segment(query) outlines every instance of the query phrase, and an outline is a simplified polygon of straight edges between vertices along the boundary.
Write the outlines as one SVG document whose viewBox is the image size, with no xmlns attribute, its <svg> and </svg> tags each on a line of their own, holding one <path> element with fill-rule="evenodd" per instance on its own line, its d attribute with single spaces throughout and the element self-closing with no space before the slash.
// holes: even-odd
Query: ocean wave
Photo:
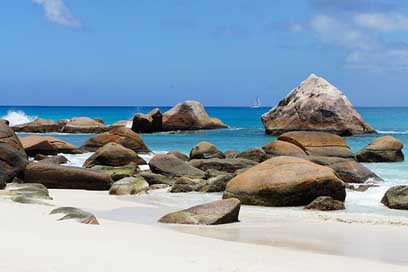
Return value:
<svg viewBox="0 0 408 272">
<path fill-rule="evenodd" d="M 9 121 L 10 122 L 10 126 L 14 126 L 30 122 L 36 119 L 38 117 L 27 115 L 25 112 L 21 111 L 15 111 L 9 110 L 6 115 L 2 116 L 1 119 L 4 119 Z"/>
<path fill-rule="evenodd" d="M 380 134 L 408 134 L 408 131 L 398 131 L 388 130 L 390 131 L 386 130 L 377 130 L 377 133 Z"/>
</svg>

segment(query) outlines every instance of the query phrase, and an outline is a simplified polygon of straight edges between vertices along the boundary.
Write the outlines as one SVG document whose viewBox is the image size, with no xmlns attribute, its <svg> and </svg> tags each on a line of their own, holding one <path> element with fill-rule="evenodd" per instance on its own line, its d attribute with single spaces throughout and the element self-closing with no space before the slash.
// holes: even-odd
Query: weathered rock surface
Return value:
<svg viewBox="0 0 408 272">
<path fill-rule="evenodd" d="M 168 155 L 172 155 L 179 159 L 183 161 L 188 161 L 189 159 L 189 157 L 183 153 L 176 151 L 171 151 L 166 154 Z"/>
<path fill-rule="evenodd" d="M 178 104 L 168 111 L 163 114 L 162 128 L 164 131 L 185 130 L 213 129 L 226 128 L 227 126 L 219 119 L 210 117 L 204 108 L 202 104 L 196 101 L 187 101 Z"/>
<path fill-rule="evenodd" d="M 215 192 L 224 192 L 227 184 L 233 177 L 233 175 L 229 174 L 225 174 L 227 175 L 221 175 L 214 177 L 212 177 L 207 180 L 208 186 L 206 190 L 206 192 L 210 193 Z"/>
<path fill-rule="evenodd" d="M 175 182 L 175 180 L 173 177 L 169 177 L 162 175 L 153 173 L 149 171 L 143 171 L 139 174 L 151 185 L 164 184 L 172 186 Z"/>
<path fill-rule="evenodd" d="M 207 185 L 207 181 L 198 178 L 194 179 L 194 178 L 183 177 L 179 177 L 175 179 L 177 180 L 176 181 L 171 190 L 172 193 L 183 193 L 197 191 L 204 191 L 204 187 Z"/>
<path fill-rule="evenodd" d="M 43 163 L 60 164 L 65 164 L 69 162 L 69 160 L 65 157 L 61 155 L 53 156 L 48 156 L 40 154 L 36 154 L 38 155 L 34 155 L 36 156 L 33 158 L 39 162 Z"/>
<path fill-rule="evenodd" d="M 273 108 L 268 112 L 262 115 L 262 120 L 267 134 L 278 135 L 290 131 L 323 131 L 345 136 L 370 133 L 376 132 L 363 119 L 357 111 L 353 107 L 351 103 L 343 93 L 324 79 L 316 76 L 312 74 L 309 78 L 302 82 L 301 85 L 293 90 Z"/>
<path fill-rule="evenodd" d="M 282 156 L 270 159 L 249 169 L 231 180 L 227 185 L 223 198 L 228 198 L 235 197 L 241 200 L 242 204 L 269 206 L 298 206 L 307 205 L 317 197 L 322 196 L 330 196 L 337 200 L 344 201 L 346 196 L 345 185 L 335 174 L 333 170 L 327 167 L 321 166 L 304 159 L 293 157 Z"/>
<path fill-rule="evenodd" d="M 24 181 L 27 183 L 40 183 L 44 185 L 48 188 L 63 189 L 73 189 L 96 190 L 107 190 L 111 187 L 112 181 L 111 177 L 108 174 L 97 171 L 76 167 L 63 166 L 55 164 L 35 163 L 30 163 L 26 168 L 24 174 Z"/>
<path fill-rule="evenodd" d="M 261 148 L 251 148 L 247 150 L 242 152 L 238 155 L 238 158 L 240 158 L 254 161 L 259 163 L 265 161 L 271 157 Z"/>
<path fill-rule="evenodd" d="M 404 161 L 404 155 L 402 152 L 403 146 L 402 142 L 394 137 L 390 136 L 385 136 L 373 140 L 368 146 L 356 153 L 356 159 L 361 162 L 397 162 Z"/>
<path fill-rule="evenodd" d="M 266 153 L 272 156 L 292 156 L 297 157 L 304 158 L 308 157 L 304 150 L 300 147 L 296 145 L 289 142 L 278 140 L 276 140 L 262 147 Z"/>
<path fill-rule="evenodd" d="M 163 118 L 162 114 L 158 108 L 153 109 L 153 110 L 146 114 L 139 113 L 134 116 L 132 125 L 132 129 L 134 132 L 141 133 L 150 133 L 162 131 L 162 118 Z"/>
<path fill-rule="evenodd" d="M 113 129 L 122 127 L 126 127 L 128 126 L 128 122 L 130 121 L 127 120 L 122 120 L 118 121 L 114 123 L 110 126 L 112 130 Z"/>
<path fill-rule="evenodd" d="M 208 225 L 212 225 L 225 224 L 229 223 L 238 222 L 239 213 L 240 207 L 240 201 L 237 199 L 231 198 L 233 199 L 215 201 L 207 204 L 197 206 L 184 210 L 166 215 L 158 221 L 162 223 L 183 224 Z"/>
<path fill-rule="evenodd" d="M 117 181 L 123 178 L 128 177 L 134 176 L 137 172 L 137 166 L 130 164 L 132 165 L 127 165 L 118 167 L 102 165 L 96 165 L 91 167 L 90 169 L 108 174 L 111 178 L 113 181 Z"/>
<path fill-rule="evenodd" d="M 82 147 L 85 150 L 94 152 L 95 151 L 106 144 L 111 142 L 119 144 L 136 152 L 137 153 L 146 153 L 150 152 L 150 151 L 143 141 L 141 137 L 130 129 L 123 127 L 117 128 L 104 133 L 99 134 L 87 140 Z"/>
<path fill-rule="evenodd" d="M 340 210 L 344 210 L 345 208 L 344 202 L 336 200 L 329 196 L 322 196 L 318 197 L 305 207 L 305 209 L 313 210 L 328 211 Z"/>
<path fill-rule="evenodd" d="M 193 167 L 200 169 L 204 171 L 211 170 L 216 170 L 229 173 L 233 173 L 241 169 L 246 169 L 254 166 L 257 165 L 257 162 L 250 160 L 238 158 L 236 159 L 222 159 L 215 158 L 211 159 L 203 159 L 191 160 L 190 163 Z"/>
<path fill-rule="evenodd" d="M 33 121 L 28 123 L 27 123 L 19 125 L 12 127 L 15 132 L 36 133 L 45 133 L 58 132 L 62 132 L 67 122 L 67 121 L 63 120 L 57 121 L 41 119 L 42 118 L 38 118 Z"/>
<path fill-rule="evenodd" d="M 73 118 L 69 121 L 68 122 L 63 129 L 64 134 L 65 133 L 102 133 L 110 130 L 111 128 L 110 127 L 105 125 L 101 120 L 97 120 L 87 117 L 75 117 L 77 118 Z"/>
<path fill-rule="evenodd" d="M 71 207 L 61 207 L 56 209 L 55 209 L 50 212 L 50 215 L 59 214 L 64 214 L 64 216 L 58 220 L 62 221 L 63 220 L 75 220 L 79 222 L 80 223 L 86 224 L 99 225 L 99 223 L 96 217 L 92 214 L 83 210 L 77 208 Z"/>
<path fill-rule="evenodd" d="M 239 156 L 240 152 L 241 151 L 235 150 L 228 150 L 224 152 L 225 158 L 231 159 L 232 158 L 237 158 Z"/>
<path fill-rule="evenodd" d="M 226 156 L 214 145 L 208 142 L 204 141 L 199 143 L 192 148 L 190 152 L 190 159 L 205 159 L 218 158 L 222 159 Z"/>
<path fill-rule="evenodd" d="M 331 133 L 321 132 L 293 131 L 295 132 L 291 132 L 285 133 L 279 136 L 278 140 L 287 142 L 295 145 L 301 148 L 307 155 L 312 156 L 339 157 L 344 158 L 355 158 L 350 148 L 343 138 L 337 135 Z"/>
<path fill-rule="evenodd" d="M 147 163 L 132 150 L 124 147 L 122 145 L 115 143 L 108 143 L 102 147 L 97 150 L 92 156 L 85 161 L 83 167 L 89 168 L 96 165 L 113 166 L 117 167 L 118 166 L 123 166 L 131 164 L 140 165 L 146 165 Z"/>
<path fill-rule="evenodd" d="M 143 177 L 139 176 L 137 177 L 130 177 L 124 178 L 114 183 L 113 184 L 109 192 L 109 194 L 114 195 L 132 195 L 136 194 L 145 193 L 149 190 L 149 185 Z"/>
<path fill-rule="evenodd" d="M 399 185 L 401 186 L 395 186 L 390 188 L 385 194 L 381 201 L 381 203 L 382 203 L 389 208 L 393 209 L 397 209 L 408 210 L 408 186 L 404 185 Z"/>
<path fill-rule="evenodd" d="M 28 155 L 33 157 L 38 154 L 47 155 L 56 155 L 57 153 L 76 154 L 81 153 L 75 146 L 60 139 L 54 137 L 48 136 L 44 136 L 30 135 L 32 136 L 22 137 L 19 138 L 25 150 Z"/>
<path fill-rule="evenodd" d="M 329 167 L 333 169 L 338 177 L 345 182 L 350 183 L 364 183 L 368 181 L 382 181 L 382 179 L 369 169 L 357 162 L 352 160 L 347 160 L 349 161 L 340 162 L 327 165 Z"/>
<path fill-rule="evenodd" d="M 149 163 L 150 168 L 153 173 L 160 174 L 167 176 L 176 177 L 181 177 L 186 176 L 184 177 L 202 178 L 205 176 L 205 172 L 201 170 L 194 167 L 188 163 L 181 160 L 171 155 L 163 154 L 158 154 L 151 159 Z"/>
<path fill-rule="evenodd" d="M 28 163 L 27 156 L 18 138 L 13 131 L 8 126 L 5 122 L 0 122 L 0 188 L 4 187 L 6 183 L 8 183 L 12 181 L 14 177 L 22 177 L 25 168 Z"/>
</svg>

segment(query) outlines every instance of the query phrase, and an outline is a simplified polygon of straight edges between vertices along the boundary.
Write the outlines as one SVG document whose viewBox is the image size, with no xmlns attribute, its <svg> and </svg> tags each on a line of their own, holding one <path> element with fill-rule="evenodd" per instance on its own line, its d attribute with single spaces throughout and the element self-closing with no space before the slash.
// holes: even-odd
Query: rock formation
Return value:
<svg viewBox="0 0 408 272">
<path fill-rule="evenodd" d="M 404 161 L 404 155 L 402 152 L 403 146 L 402 142 L 394 137 L 390 136 L 385 136 L 373 140 L 368 146 L 356 153 L 356 159 L 361 162 L 397 162 Z"/>
</svg>

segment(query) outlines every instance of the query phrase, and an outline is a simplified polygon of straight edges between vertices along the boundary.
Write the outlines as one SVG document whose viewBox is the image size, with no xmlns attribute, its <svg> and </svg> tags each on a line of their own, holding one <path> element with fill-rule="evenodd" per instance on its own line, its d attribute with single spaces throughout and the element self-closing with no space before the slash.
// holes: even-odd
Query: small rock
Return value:
<svg viewBox="0 0 408 272">
<path fill-rule="evenodd" d="M 381 203 L 382 203 L 389 208 L 394 209 L 408 210 L 408 186 L 404 185 L 399 185 L 401 186 L 395 186 L 390 188 L 385 194 L 381 201 Z"/>
<path fill-rule="evenodd" d="M 251 160 L 259 163 L 265 161 L 271 157 L 262 149 L 260 148 L 252 148 L 245 151 L 244 151 L 238 155 L 238 158 L 241 158 Z"/>
<path fill-rule="evenodd" d="M 186 177 L 181 177 L 177 178 L 175 183 L 172 188 L 170 192 L 175 193 L 182 193 L 198 191 L 203 191 L 203 189 L 207 184 L 208 183 L 204 180 L 200 179 L 194 179 Z"/>
<path fill-rule="evenodd" d="M 257 162 L 250 160 L 238 158 L 236 159 L 222 159 L 214 158 L 212 159 L 207 159 L 191 160 L 190 163 L 193 167 L 206 171 L 211 169 L 229 173 L 233 173 L 240 169 L 244 169 L 257 165 Z"/>
<path fill-rule="evenodd" d="M 329 196 L 320 196 L 322 197 L 318 197 L 305 207 L 305 209 L 313 210 L 328 211 L 340 210 L 344 210 L 345 208 L 344 202 L 336 200 Z"/>
<path fill-rule="evenodd" d="M 181 177 L 183 176 L 195 178 L 203 178 L 206 173 L 201 170 L 194 167 L 188 163 L 181 160 L 171 155 L 162 154 L 158 154 L 151 159 L 149 163 L 150 168 L 153 173 L 160 174 L 167 176 L 174 177 Z"/>
<path fill-rule="evenodd" d="M 189 159 L 190 158 L 186 155 L 180 152 L 176 151 L 171 151 L 167 153 L 167 155 L 171 155 L 174 156 L 179 159 L 183 161 L 188 161 Z"/>
<path fill-rule="evenodd" d="M 241 151 L 233 150 L 229 150 L 224 152 L 225 158 L 229 159 L 233 158 L 237 158 L 239 156 L 240 152 Z"/>
<path fill-rule="evenodd" d="M 57 220 L 68 220 L 72 219 L 84 224 L 100 225 L 98 221 L 94 215 L 90 213 L 77 208 L 71 207 L 61 207 L 56 209 L 55 209 L 50 212 L 50 215 L 59 214 L 66 214 L 61 218 Z"/>
<path fill-rule="evenodd" d="M 218 158 L 222 159 L 226 156 L 214 145 L 208 142 L 203 141 L 194 146 L 191 150 L 190 155 L 190 159 L 205 159 Z"/>
<path fill-rule="evenodd" d="M 130 177 L 124 178 L 114 183 L 111 188 L 109 192 L 109 194 L 114 195 L 133 195 L 147 192 L 149 188 L 149 185 L 144 178 L 139 176 L 140 177 Z"/>
</svg>

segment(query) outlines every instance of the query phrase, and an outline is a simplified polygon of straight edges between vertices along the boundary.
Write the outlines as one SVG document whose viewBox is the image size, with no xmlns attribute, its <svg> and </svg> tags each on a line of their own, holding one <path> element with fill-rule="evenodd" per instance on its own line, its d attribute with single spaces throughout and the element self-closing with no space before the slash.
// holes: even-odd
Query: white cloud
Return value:
<svg viewBox="0 0 408 272">
<path fill-rule="evenodd" d="M 395 13 L 364 13 L 362 14 L 356 14 L 354 17 L 354 21 L 358 26 L 375 30 L 388 32 L 389 31 L 408 31 L 408 17 L 404 15 Z"/>
<path fill-rule="evenodd" d="M 34 3 L 42 6 L 44 10 L 45 14 L 46 17 L 52 22 L 66 26 L 73 27 L 80 27 L 80 21 L 72 15 L 70 11 L 62 0 L 33 0 Z"/>
<path fill-rule="evenodd" d="M 304 30 L 304 29 L 303 25 L 295 23 L 294 24 L 290 24 L 288 27 L 288 30 L 292 32 L 303 32 Z"/>
</svg>

